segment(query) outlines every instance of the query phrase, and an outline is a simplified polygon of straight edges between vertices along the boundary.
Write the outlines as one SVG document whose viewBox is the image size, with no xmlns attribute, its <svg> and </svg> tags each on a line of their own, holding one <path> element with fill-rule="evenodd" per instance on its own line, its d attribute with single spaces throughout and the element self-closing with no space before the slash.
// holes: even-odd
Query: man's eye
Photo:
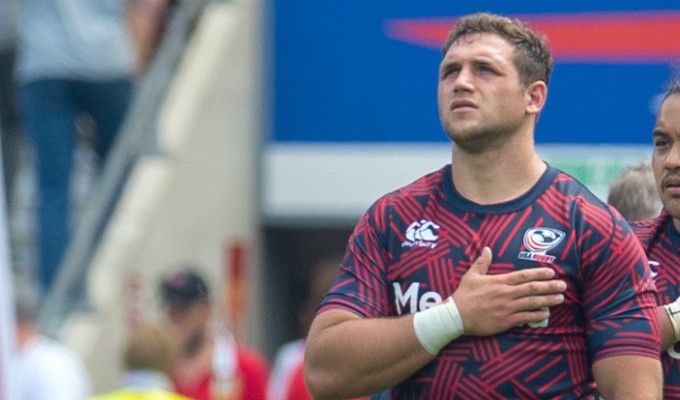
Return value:
<svg viewBox="0 0 680 400">
<path fill-rule="evenodd" d="M 448 68 L 450 69 L 446 69 L 443 74 L 443 77 L 449 77 L 458 73 L 459 69 L 457 68 Z"/>
</svg>

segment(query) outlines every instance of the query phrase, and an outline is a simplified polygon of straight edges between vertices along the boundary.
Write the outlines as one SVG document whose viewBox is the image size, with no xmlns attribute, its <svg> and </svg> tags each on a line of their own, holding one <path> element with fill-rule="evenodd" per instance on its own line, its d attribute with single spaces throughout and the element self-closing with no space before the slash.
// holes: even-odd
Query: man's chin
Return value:
<svg viewBox="0 0 680 400">
<path fill-rule="evenodd" d="M 469 133 L 451 138 L 456 145 L 465 152 L 471 154 L 480 154 L 499 147 L 499 138 L 495 135 L 487 133 L 482 133 L 477 132 L 473 133 Z"/>
<path fill-rule="evenodd" d="M 204 336 L 199 334 L 193 335 L 187 338 L 184 343 L 184 348 L 185 354 L 194 354 L 200 349 L 202 344 L 203 344 L 203 340 Z"/>
</svg>

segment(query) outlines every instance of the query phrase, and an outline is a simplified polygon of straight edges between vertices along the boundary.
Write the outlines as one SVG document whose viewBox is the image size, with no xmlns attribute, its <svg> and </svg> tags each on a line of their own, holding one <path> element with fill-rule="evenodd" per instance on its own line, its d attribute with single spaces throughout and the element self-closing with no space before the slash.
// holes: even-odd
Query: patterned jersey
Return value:
<svg viewBox="0 0 680 400">
<path fill-rule="evenodd" d="M 677 299 L 680 294 L 680 235 L 673 225 L 671 216 L 664 210 L 659 217 L 651 220 L 631 223 L 633 229 L 645 248 L 649 261 L 650 267 L 656 283 L 659 304 L 667 304 Z M 680 399 L 680 343 L 676 343 L 673 347 L 661 355 L 664 377 L 664 399 Z"/>
<path fill-rule="evenodd" d="M 530 191 L 515 200 L 491 206 L 482 206 L 462 198 L 453 187 L 450 166 L 445 167 L 377 200 L 358 223 L 349 241 L 340 276 L 321 304 L 318 313 L 330 309 L 344 309 L 366 318 L 397 316 L 422 310 L 443 300 L 455 291 L 460 279 L 485 246 L 492 248 L 493 258 L 488 274 L 501 273 L 527 268 L 550 267 L 568 285 L 564 303 L 551 309 L 549 320 L 530 326 L 519 326 L 492 337 L 462 337 L 449 343 L 432 362 L 379 398 L 406 399 L 479 399 L 540 398 L 581 399 L 596 396 L 591 370 L 591 362 L 615 355 L 638 355 L 659 358 L 658 320 L 654 286 L 643 249 L 628 225 L 620 216 L 570 176 L 550 167 Z"/>
</svg>

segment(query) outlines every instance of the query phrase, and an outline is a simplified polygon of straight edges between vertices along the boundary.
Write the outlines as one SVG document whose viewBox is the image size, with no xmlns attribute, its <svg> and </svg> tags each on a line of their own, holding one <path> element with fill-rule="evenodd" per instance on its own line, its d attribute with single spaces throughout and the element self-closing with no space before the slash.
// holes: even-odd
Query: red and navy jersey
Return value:
<svg viewBox="0 0 680 400">
<path fill-rule="evenodd" d="M 517 199 L 497 205 L 483 206 L 462 198 L 453 187 L 450 165 L 445 167 L 377 200 L 358 223 L 349 241 L 340 276 L 320 306 L 318 313 L 330 309 L 344 309 L 366 318 L 397 316 L 422 310 L 443 300 L 455 291 L 463 275 L 485 246 L 492 248 L 493 258 L 488 273 L 495 274 L 536 267 L 551 267 L 568 286 L 564 303 L 550 310 L 550 318 L 542 323 L 516 327 L 493 337 L 462 337 L 453 341 L 441 351 L 436 359 L 379 398 L 417 399 L 588 398 L 596 395 L 591 370 L 592 362 L 611 356 L 632 355 L 659 358 L 658 320 L 654 286 L 643 249 L 628 225 L 620 216 L 569 175 L 550 167 L 532 189 Z"/>
<path fill-rule="evenodd" d="M 680 294 L 680 234 L 674 227 L 671 216 L 664 210 L 659 217 L 651 220 L 630 223 L 633 229 L 642 243 L 648 256 L 651 272 L 654 277 L 658 293 L 658 304 L 667 304 L 677 299 Z M 669 350 L 661 355 L 664 377 L 664 399 L 680 399 L 680 343 L 676 343 Z"/>
</svg>

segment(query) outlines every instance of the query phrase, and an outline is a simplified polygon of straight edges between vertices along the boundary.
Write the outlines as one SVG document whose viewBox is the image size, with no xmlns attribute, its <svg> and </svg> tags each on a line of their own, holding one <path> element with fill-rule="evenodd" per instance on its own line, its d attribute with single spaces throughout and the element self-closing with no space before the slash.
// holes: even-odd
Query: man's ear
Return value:
<svg viewBox="0 0 680 400">
<path fill-rule="evenodd" d="M 528 100 L 526 112 L 529 114 L 539 114 L 545 105 L 547 97 L 547 86 L 545 82 L 541 81 L 535 81 L 528 87 L 526 91 L 528 98 Z"/>
</svg>

